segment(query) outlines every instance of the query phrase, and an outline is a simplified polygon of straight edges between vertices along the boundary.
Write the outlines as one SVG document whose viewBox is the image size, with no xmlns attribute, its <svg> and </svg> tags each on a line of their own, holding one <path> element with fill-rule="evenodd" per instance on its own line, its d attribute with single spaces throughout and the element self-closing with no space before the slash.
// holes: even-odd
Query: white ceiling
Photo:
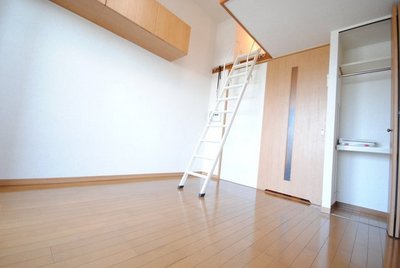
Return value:
<svg viewBox="0 0 400 268">
<path fill-rule="evenodd" d="M 212 19 L 218 23 L 230 18 L 230 16 L 223 7 L 219 4 L 219 0 L 191 0 L 194 2 L 202 8 Z"/>
<path fill-rule="evenodd" d="M 231 0 L 225 3 L 229 9 L 235 16 L 265 49 L 274 57 L 280 56 L 329 43 L 331 31 L 340 29 L 391 14 L 391 7 L 395 0 L 278 0 Z"/>
</svg>

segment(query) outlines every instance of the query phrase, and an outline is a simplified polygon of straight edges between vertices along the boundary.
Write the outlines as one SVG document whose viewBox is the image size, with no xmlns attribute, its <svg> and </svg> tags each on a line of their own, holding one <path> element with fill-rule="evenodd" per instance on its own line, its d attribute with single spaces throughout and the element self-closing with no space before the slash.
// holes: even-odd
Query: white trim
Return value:
<svg viewBox="0 0 400 268">
<path fill-rule="evenodd" d="M 321 212 L 323 213 L 330 214 L 331 212 L 331 208 L 329 207 L 321 207 Z"/>
<path fill-rule="evenodd" d="M 327 93 L 327 101 L 326 124 L 325 136 L 324 167 L 323 176 L 322 199 L 321 207 L 330 208 L 332 203 L 332 195 L 334 172 L 334 160 L 337 153 L 335 149 L 336 143 L 335 137 L 337 105 L 337 90 L 338 68 L 339 42 L 339 31 L 335 31 L 331 33 L 330 62 L 327 86 L 328 86 Z"/>
<path fill-rule="evenodd" d="M 334 31 L 332 31 L 332 33 L 334 32 L 338 32 L 338 33 L 360 27 L 370 24 L 385 20 L 391 19 L 392 17 L 392 15 L 389 15 L 374 19 L 361 23 L 353 25 L 349 27 L 341 28 L 343 29 L 338 29 Z"/>
</svg>

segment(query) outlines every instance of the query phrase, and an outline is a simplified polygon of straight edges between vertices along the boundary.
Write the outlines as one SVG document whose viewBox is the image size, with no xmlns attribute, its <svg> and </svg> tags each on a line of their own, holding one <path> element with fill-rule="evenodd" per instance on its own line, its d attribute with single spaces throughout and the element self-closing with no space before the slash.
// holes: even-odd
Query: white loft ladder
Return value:
<svg viewBox="0 0 400 268">
<path fill-rule="evenodd" d="M 204 197 L 208 183 L 212 176 L 229 133 L 245 91 L 255 65 L 261 50 L 257 49 L 247 54 L 239 55 L 234 62 L 232 68 L 227 77 L 220 93 L 217 98 L 216 104 L 209 117 L 200 139 L 196 146 L 187 168 L 177 188 L 182 190 L 189 175 L 200 178 L 204 180 L 202 187 L 199 194 L 199 197 Z M 196 160 L 210 161 L 211 167 L 206 174 L 201 174 L 193 171 L 193 166 Z M 201 147 L 206 144 L 214 144 L 214 149 L 212 155 L 202 155 L 200 151 Z M 222 136 L 219 140 L 211 139 L 209 137 L 211 129 L 215 129 L 215 128 L 224 130 Z M 215 115 L 230 115 L 224 124 L 215 124 L 213 119 Z M 236 92 L 234 96 L 227 96 L 228 92 Z M 228 111 L 227 106 L 231 107 L 232 104 L 234 108 Z M 230 105 L 225 105 L 228 101 Z"/>
</svg>

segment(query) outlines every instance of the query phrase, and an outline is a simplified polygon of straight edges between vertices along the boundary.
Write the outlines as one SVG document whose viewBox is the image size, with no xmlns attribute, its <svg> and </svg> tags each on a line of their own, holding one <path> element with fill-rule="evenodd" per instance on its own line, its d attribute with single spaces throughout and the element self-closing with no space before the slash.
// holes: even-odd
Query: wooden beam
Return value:
<svg viewBox="0 0 400 268">
<path fill-rule="evenodd" d="M 267 54 L 264 54 L 260 56 L 259 57 L 256 64 L 259 64 L 276 60 L 282 58 L 309 51 L 320 48 L 324 47 L 329 46 L 329 44 L 325 44 L 325 45 L 318 46 L 313 48 L 309 48 L 301 51 L 297 51 L 289 54 L 274 58 L 269 58 Z M 223 68 L 223 66 L 219 65 L 221 66 L 214 67 L 212 70 L 212 74 L 217 73 L 220 71 L 220 67 Z M 225 69 L 228 70 L 232 69 L 233 63 L 229 63 L 225 65 Z"/>
<path fill-rule="evenodd" d="M 256 64 L 260 64 L 266 62 L 271 59 L 268 54 L 261 54 L 257 60 Z M 214 67 L 212 70 L 212 74 L 220 72 L 221 68 L 222 70 L 224 66 L 220 65 L 221 66 Z M 225 70 L 231 70 L 233 65 L 233 63 L 229 63 L 225 65 Z"/>
</svg>

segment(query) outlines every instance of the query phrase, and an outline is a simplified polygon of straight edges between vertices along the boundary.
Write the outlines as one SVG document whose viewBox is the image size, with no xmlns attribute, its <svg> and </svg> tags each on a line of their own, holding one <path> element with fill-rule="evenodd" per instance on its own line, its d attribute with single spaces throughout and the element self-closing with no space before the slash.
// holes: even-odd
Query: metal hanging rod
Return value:
<svg viewBox="0 0 400 268">
<path fill-rule="evenodd" d="M 382 68 L 374 69 L 371 70 L 363 71 L 347 74 L 344 74 L 340 76 L 342 77 L 348 77 L 360 75 L 373 73 L 386 71 L 391 70 L 391 67 L 386 67 Z"/>
</svg>

